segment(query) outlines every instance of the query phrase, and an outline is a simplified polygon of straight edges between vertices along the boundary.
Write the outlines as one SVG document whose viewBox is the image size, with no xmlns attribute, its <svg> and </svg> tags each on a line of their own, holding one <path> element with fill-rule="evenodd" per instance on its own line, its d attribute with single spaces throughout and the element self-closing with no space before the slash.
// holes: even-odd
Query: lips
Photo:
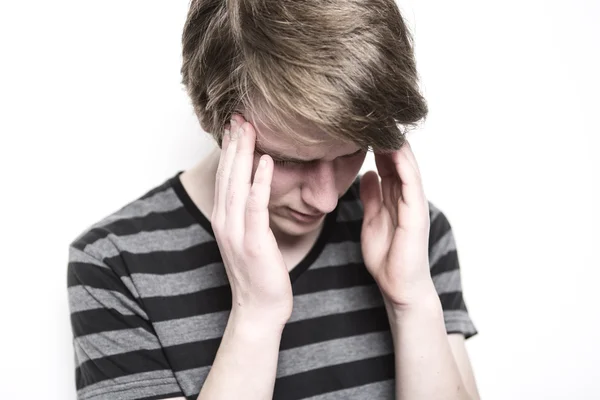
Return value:
<svg viewBox="0 0 600 400">
<path fill-rule="evenodd" d="M 294 212 L 301 215 L 306 217 L 309 218 L 317 218 L 322 216 L 324 214 L 309 214 L 301 212 L 300 212 L 296 210 L 290 209 Z"/>
<path fill-rule="evenodd" d="M 297 211 L 290 208 L 289 210 L 292 217 L 296 220 L 300 222 L 313 222 L 319 220 L 325 214 L 308 214 Z"/>
</svg>

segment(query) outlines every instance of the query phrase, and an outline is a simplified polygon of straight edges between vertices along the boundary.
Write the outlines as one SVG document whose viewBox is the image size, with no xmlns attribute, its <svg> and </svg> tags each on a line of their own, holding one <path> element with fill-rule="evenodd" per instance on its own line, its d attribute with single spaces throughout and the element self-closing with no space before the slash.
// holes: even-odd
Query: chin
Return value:
<svg viewBox="0 0 600 400">
<path fill-rule="evenodd" d="M 307 224 L 298 222 L 291 218 L 284 217 L 279 215 L 272 215 L 270 221 L 271 227 L 276 237 L 282 235 L 292 237 L 300 237 L 314 232 L 320 228 L 323 222 L 325 217 L 323 217 L 316 222 Z"/>
</svg>

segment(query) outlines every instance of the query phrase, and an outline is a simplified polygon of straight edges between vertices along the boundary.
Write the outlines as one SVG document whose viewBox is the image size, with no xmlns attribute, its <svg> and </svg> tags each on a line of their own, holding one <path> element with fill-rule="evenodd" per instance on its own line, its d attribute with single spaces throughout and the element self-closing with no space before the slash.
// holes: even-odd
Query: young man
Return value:
<svg viewBox="0 0 600 400">
<path fill-rule="evenodd" d="M 85 231 L 70 246 L 68 284 L 77 368 L 76 379 L 78 399 L 478 399 L 477 390 L 463 340 L 476 334 L 462 296 L 457 254 L 448 219 L 425 198 L 416 160 L 398 124 L 403 128 L 424 118 L 428 109 L 419 93 L 410 38 L 393 0 L 278 1 L 254 0 L 192 1 L 183 36 L 183 80 L 204 130 L 212 134 L 219 146 L 196 166 L 168 180 Z M 356 178 L 368 149 L 374 152 L 378 171 Z"/>
</svg>

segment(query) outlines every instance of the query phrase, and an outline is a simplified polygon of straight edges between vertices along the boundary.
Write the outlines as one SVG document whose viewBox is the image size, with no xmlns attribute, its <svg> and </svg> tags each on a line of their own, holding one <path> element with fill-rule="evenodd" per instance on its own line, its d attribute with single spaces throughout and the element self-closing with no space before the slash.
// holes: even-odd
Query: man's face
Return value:
<svg viewBox="0 0 600 400">
<path fill-rule="evenodd" d="M 340 197 L 346 192 L 357 175 L 365 159 L 366 151 L 354 144 L 331 140 L 314 145 L 300 145 L 291 141 L 284 134 L 269 129 L 258 121 L 245 114 L 246 119 L 254 125 L 257 135 L 252 176 L 256 170 L 259 159 L 262 154 L 269 154 L 275 162 L 269 207 L 271 227 L 275 234 L 295 237 L 308 234 L 320 228 L 326 214 L 334 210 Z M 311 139 L 322 139 L 323 134 L 311 128 L 292 124 L 296 133 Z"/>
</svg>

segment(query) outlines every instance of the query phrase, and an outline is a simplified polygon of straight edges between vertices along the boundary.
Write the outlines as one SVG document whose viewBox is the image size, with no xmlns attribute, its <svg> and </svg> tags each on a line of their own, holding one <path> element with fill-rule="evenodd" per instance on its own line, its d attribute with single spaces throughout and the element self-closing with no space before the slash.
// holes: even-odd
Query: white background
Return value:
<svg viewBox="0 0 600 400">
<path fill-rule="evenodd" d="M 600 399 L 599 222 L 599 81 L 600 6 L 598 1 L 487 1 L 401 0 L 415 34 L 418 64 L 431 111 L 423 128 L 410 135 L 422 169 L 429 198 L 442 208 L 453 224 L 461 258 L 465 299 L 480 334 L 467 342 L 482 396 L 486 399 Z M 74 375 L 66 292 L 67 246 L 82 230 L 198 160 L 211 146 L 196 121 L 180 83 L 180 38 L 188 1 L 56 1 L 0 2 L 0 154 L 2 230 L 0 398 L 74 399 Z"/>
</svg>

